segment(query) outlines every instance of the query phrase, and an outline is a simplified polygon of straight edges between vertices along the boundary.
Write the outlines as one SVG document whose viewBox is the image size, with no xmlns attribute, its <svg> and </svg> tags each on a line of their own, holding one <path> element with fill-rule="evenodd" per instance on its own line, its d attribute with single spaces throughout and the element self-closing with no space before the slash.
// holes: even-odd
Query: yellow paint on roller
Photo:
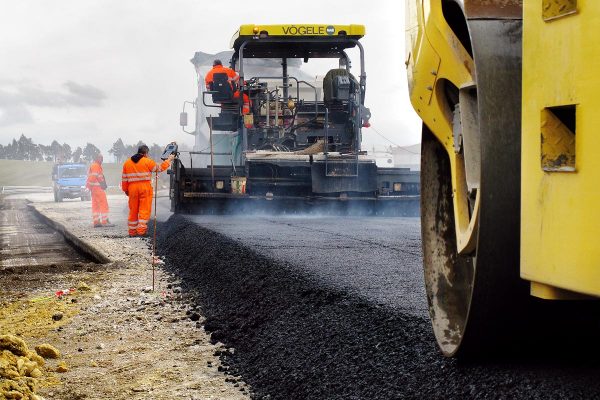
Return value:
<svg viewBox="0 0 600 400">
<path fill-rule="evenodd" d="M 471 213 L 467 193 L 465 164 L 463 154 L 455 152 L 453 137 L 453 113 L 446 101 L 444 82 L 450 82 L 458 88 L 474 87 L 475 83 L 473 60 L 445 19 L 440 0 L 423 1 L 423 8 L 413 6 L 413 2 L 409 2 L 409 8 L 407 12 L 407 48 L 406 64 L 409 81 L 409 91 L 411 103 L 423 121 L 444 147 L 448 154 L 452 173 L 453 201 L 457 244 L 459 253 L 467 254 L 475 250 L 476 244 L 479 209 L 479 196 L 476 197 L 474 208 Z"/>
<path fill-rule="evenodd" d="M 597 131 L 600 124 L 600 80 L 597 75 L 600 68 L 600 43 L 589 35 L 600 25 L 600 2 L 593 0 L 577 0 L 578 13 L 546 23 L 543 16 L 543 6 L 548 1 L 532 0 L 524 2 L 522 144 L 521 245 L 521 277 L 550 287 L 593 296 L 600 296 L 600 247 L 597 242 L 600 235 L 600 192 L 598 185 L 600 181 L 600 160 L 598 153 L 600 138 Z M 558 173 L 542 169 L 540 159 L 541 140 L 542 135 L 554 136 L 553 149 L 547 151 L 548 159 L 556 159 L 559 154 L 566 154 L 567 166 L 574 167 L 576 154 L 576 173 Z M 575 131 L 572 137 L 545 109 L 576 104 Z M 539 293 L 540 284 L 532 284 L 532 293 Z"/>
<path fill-rule="evenodd" d="M 531 282 L 530 290 L 530 294 L 535 297 L 547 300 L 580 300 L 593 299 L 593 297 L 570 291 L 562 289 L 552 286 L 537 282 Z"/>
</svg>

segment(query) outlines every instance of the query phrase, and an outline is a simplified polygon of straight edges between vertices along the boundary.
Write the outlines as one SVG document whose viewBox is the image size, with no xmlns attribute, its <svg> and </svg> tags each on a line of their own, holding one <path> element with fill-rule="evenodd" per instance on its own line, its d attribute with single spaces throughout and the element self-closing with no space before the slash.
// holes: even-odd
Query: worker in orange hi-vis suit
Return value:
<svg viewBox="0 0 600 400">
<path fill-rule="evenodd" d="M 206 90 L 213 90 L 212 85 L 214 81 L 214 73 L 223 73 L 227 75 L 230 84 L 233 92 L 233 99 L 236 104 L 239 100 L 240 91 L 237 88 L 239 80 L 239 76 L 237 72 L 230 68 L 222 66 L 222 60 L 216 59 L 213 62 L 213 68 L 206 74 L 205 79 Z M 245 115 L 250 113 L 250 101 L 249 96 L 245 93 L 243 93 L 243 103 L 242 114 Z"/>
<path fill-rule="evenodd" d="M 149 148 L 144 144 L 138 148 L 138 153 L 127 159 L 123 166 L 122 177 L 122 189 L 129 198 L 129 206 L 128 229 L 130 237 L 141 236 L 147 236 L 147 226 L 151 213 L 153 191 L 151 183 L 153 173 L 159 173 L 169 168 L 171 162 L 175 156 L 171 155 L 163 162 L 159 165 L 148 157 Z"/>
<path fill-rule="evenodd" d="M 207 90 L 213 90 L 212 85 L 214 78 L 214 73 L 223 73 L 227 75 L 229 83 L 234 91 L 236 86 L 239 79 L 239 76 L 233 69 L 223 66 L 221 60 L 215 59 L 213 63 L 213 68 L 209 71 L 205 77 L 205 83 Z"/>
<path fill-rule="evenodd" d="M 107 187 L 102 166 L 103 158 L 102 154 L 98 154 L 90 165 L 87 176 L 86 187 L 90 190 L 92 203 L 92 211 L 93 227 L 113 226 L 111 225 L 108 218 L 109 209 L 105 190 Z"/>
</svg>

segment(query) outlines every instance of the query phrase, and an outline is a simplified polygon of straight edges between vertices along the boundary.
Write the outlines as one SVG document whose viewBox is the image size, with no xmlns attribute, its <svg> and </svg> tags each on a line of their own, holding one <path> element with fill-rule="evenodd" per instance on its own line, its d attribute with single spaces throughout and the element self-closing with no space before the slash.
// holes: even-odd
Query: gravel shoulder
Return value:
<svg viewBox="0 0 600 400">
<path fill-rule="evenodd" d="M 41 343 L 50 343 L 62 352 L 61 359 L 47 364 L 44 378 L 40 382 L 39 395 L 49 399 L 243 399 L 249 397 L 249 388 L 244 383 L 225 374 L 218 356 L 225 348 L 219 343 L 211 343 L 208 334 L 198 328 L 205 321 L 199 309 L 182 294 L 178 281 L 163 271 L 160 264 L 155 271 L 156 291 L 151 291 L 152 279 L 151 256 L 148 239 L 126 237 L 126 198 L 122 196 L 109 196 L 110 218 L 116 227 L 97 229 L 92 228 L 90 203 L 77 201 L 58 203 L 40 201 L 30 204 L 41 214 L 63 227 L 75 238 L 104 255 L 109 262 L 102 264 L 84 262 L 70 263 L 55 262 L 37 265 L 26 265 L 4 271 L 0 276 L 0 332 L 17 335 L 27 341 L 31 347 Z M 73 293 L 57 298 L 55 291 L 76 288 Z"/>
</svg>

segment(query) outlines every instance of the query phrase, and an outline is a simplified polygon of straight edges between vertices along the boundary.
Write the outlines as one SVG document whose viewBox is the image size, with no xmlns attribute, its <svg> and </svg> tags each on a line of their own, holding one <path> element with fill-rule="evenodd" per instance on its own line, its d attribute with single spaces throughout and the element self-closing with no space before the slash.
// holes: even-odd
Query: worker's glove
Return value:
<svg viewBox="0 0 600 400">
<path fill-rule="evenodd" d="M 129 196 L 128 191 L 126 191 L 124 192 L 126 196 Z"/>
</svg>

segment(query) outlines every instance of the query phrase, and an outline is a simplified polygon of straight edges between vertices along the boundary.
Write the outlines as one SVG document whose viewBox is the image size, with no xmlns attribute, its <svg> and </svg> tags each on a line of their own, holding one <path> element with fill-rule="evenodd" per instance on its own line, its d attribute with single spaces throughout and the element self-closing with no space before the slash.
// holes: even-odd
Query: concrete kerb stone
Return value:
<svg viewBox="0 0 600 400">
<path fill-rule="evenodd" d="M 28 206 L 32 211 L 40 220 L 54 229 L 62 235 L 70 243 L 78 249 L 96 261 L 104 264 L 109 263 L 117 261 L 110 258 L 110 257 L 85 240 L 80 238 L 75 235 L 66 227 L 62 224 L 49 217 L 39 210 L 34 203 L 29 203 Z"/>
</svg>

